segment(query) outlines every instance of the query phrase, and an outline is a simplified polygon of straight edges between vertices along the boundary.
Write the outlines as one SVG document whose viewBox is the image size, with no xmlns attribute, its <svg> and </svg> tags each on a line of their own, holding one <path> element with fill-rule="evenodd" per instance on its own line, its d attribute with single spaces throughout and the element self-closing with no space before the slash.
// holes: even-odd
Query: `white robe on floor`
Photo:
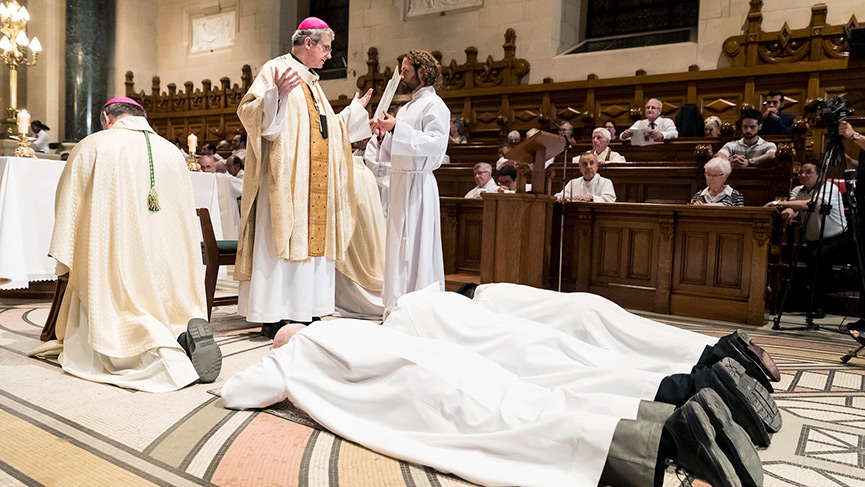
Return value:
<svg viewBox="0 0 865 487">
<path fill-rule="evenodd" d="M 664 362 L 629 357 L 595 347 L 538 322 L 494 312 L 457 293 L 439 292 L 432 287 L 402 296 L 382 326 L 411 335 L 447 341 L 461 345 L 493 361 L 520 377 L 523 381 L 548 388 L 559 387 L 573 394 L 606 394 L 607 399 L 597 397 L 596 402 L 604 408 L 625 418 L 634 419 L 640 399 L 653 400 L 663 377 L 679 367 Z M 606 409 L 590 410 L 603 413 Z"/>
<path fill-rule="evenodd" d="M 608 299 L 589 293 L 563 293 L 510 283 L 495 283 L 478 286 L 474 295 L 474 301 L 493 311 L 537 321 L 592 345 L 630 357 L 639 357 L 651 360 L 663 360 L 680 366 L 670 373 L 687 373 L 696 364 L 706 347 L 716 344 L 718 339 L 654 321 L 628 312 Z"/>
<path fill-rule="evenodd" d="M 238 313 L 252 323 L 267 323 L 281 320 L 310 321 L 313 317 L 333 314 L 335 310 L 334 302 L 335 276 L 334 262 L 324 257 L 312 257 L 304 261 L 297 262 L 280 259 L 277 255 L 273 234 L 269 193 L 269 184 L 263 184 L 259 187 L 255 218 L 255 235 L 253 243 L 253 262 L 251 280 L 239 282 Z M 263 97 L 261 132 L 265 139 L 274 140 L 283 132 L 287 119 L 285 98 L 280 103 L 277 87 L 272 87 L 266 91 Z M 349 140 L 354 141 L 369 137 L 368 114 L 355 100 L 338 115 L 347 129 Z M 261 181 L 267 181 L 270 165 L 264 163 L 261 177 Z M 319 90 L 310 90 L 321 106 L 328 100 L 319 100 Z M 330 137 L 337 138 L 332 135 L 338 132 L 332 129 Z M 335 140 L 330 143 L 339 143 Z"/>
<path fill-rule="evenodd" d="M 492 362 L 460 346 L 446 342 L 413 337 L 368 322 L 343 319 L 311 324 L 258 363 L 228 379 L 221 393 L 228 408 L 251 408 L 268 406 L 287 398 L 336 434 L 387 455 L 453 473 L 469 481 L 490 486 L 556 486 L 597 487 L 618 418 L 578 411 L 578 403 L 560 389 L 548 389 L 526 383 Z"/>
<path fill-rule="evenodd" d="M 376 160 L 391 163 L 391 172 L 387 224 L 387 242 L 384 285 L 382 296 L 385 307 L 392 307 L 400 295 L 424 288 L 437 281 L 444 291 L 444 270 L 441 241 L 439 192 L 433 171 L 441 165 L 448 143 L 450 111 L 432 87 L 422 87 L 412 94 L 412 100 L 399 109 L 393 131 L 384 137 Z"/>
</svg>

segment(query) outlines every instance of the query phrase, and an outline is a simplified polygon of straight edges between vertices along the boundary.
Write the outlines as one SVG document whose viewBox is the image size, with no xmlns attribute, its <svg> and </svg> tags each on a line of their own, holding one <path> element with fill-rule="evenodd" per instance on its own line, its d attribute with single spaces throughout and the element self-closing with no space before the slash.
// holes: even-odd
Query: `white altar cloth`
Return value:
<svg viewBox="0 0 865 487">
<path fill-rule="evenodd" d="M 30 282 L 56 280 L 54 259 L 47 256 L 54 224 L 54 199 L 57 184 L 66 161 L 5 157 L 0 157 L 0 290 L 27 289 Z M 215 174 L 205 173 L 191 173 L 196 207 L 208 207 L 216 239 L 223 239 L 222 219 L 220 213 L 218 187 Z"/>
</svg>

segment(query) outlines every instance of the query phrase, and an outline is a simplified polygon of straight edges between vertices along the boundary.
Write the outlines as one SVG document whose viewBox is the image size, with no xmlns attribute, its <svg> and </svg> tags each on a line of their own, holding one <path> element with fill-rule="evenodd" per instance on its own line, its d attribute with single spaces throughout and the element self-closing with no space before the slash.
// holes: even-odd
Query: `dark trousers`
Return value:
<svg viewBox="0 0 865 487">
<path fill-rule="evenodd" d="M 824 307 L 826 294 L 828 293 L 831 283 L 831 269 L 834 264 L 845 264 L 851 262 L 851 251 L 852 247 L 849 232 L 845 232 L 839 235 L 823 239 L 821 246 L 818 241 L 806 241 L 807 251 L 805 262 L 808 270 L 806 285 L 810 288 L 815 285 L 815 273 L 816 275 L 816 285 L 814 289 L 814 309 Z"/>
</svg>

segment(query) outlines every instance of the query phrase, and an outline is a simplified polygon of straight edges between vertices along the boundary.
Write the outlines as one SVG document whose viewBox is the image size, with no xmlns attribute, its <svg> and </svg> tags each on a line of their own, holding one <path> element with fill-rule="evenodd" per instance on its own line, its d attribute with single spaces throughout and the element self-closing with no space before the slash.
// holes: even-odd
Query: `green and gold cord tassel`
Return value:
<svg viewBox="0 0 865 487">
<path fill-rule="evenodd" d="M 160 210 L 158 201 L 158 197 L 155 186 L 154 166 L 153 164 L 152 151 L 148 133 L 145 131 L 144 133 L 147 145 L 149 161 L 150 174 L 151 184 L 147 200 L 148 210 L 155 212 Z"/>
</svg>

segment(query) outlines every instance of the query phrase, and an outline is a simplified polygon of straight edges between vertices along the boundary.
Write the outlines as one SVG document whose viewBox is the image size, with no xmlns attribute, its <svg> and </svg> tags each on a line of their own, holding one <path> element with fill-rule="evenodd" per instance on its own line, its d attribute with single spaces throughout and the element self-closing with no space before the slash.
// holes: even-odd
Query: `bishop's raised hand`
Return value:
<svg viewBox="0 0 865 487">
<path fill-rule="evenodd" d="M 283 99 L 295 88 L 299 85 L 301 81 L 300 77 L 296 71 L 289 67 L 285 70 L 281 74 L 277 68 L 274 77 L 274 83 L 278 90 L 278 95 L 279 99 Z"/>
</svg>

